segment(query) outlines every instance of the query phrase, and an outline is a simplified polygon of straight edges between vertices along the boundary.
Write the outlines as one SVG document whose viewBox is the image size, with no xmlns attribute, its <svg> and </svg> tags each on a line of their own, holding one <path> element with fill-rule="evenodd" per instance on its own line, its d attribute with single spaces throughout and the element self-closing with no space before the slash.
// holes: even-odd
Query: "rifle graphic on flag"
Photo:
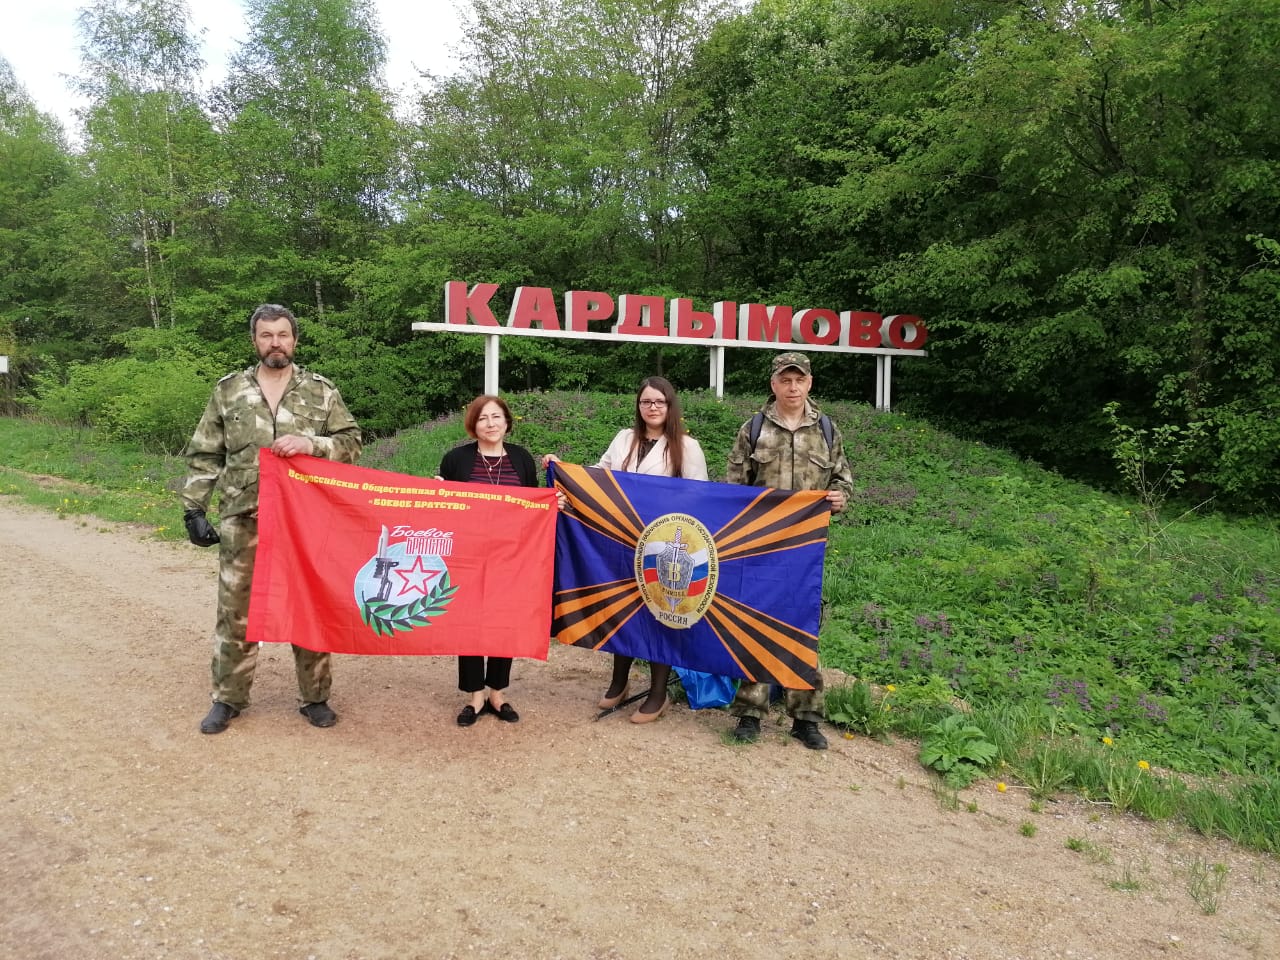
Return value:
<svg viewBox="0 0 1280 960">
<path fill-rule="evenodd" d="M 551 489 L 454 483 L 370 469 L 307 456 L 285 459 L 260 451 L 259 536 L 248 617 L 248 640 L 287 642 L 316 651 L 381 655 L 480 655 L 547 659 L 556 499 Z"/>
</svg>

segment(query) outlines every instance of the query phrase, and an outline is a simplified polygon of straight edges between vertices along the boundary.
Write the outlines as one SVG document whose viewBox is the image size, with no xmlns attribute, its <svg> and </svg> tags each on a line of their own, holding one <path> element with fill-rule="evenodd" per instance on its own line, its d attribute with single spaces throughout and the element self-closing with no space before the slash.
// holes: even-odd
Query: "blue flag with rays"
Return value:
<svg viewBox="0 0 1280 960">
<path fill-rule="evenodd" d="M 772 682 L 791 689 L 813 688 L 817 675 L 822 576 L 829 515 L 826 491 L 788 491 L 652 476 L 558 463 L 549 471 L 549 481 L 565 494 L 568 508 L 557 519 L 552 633 L 562 643 L 758 682 Z"/>
</svg>

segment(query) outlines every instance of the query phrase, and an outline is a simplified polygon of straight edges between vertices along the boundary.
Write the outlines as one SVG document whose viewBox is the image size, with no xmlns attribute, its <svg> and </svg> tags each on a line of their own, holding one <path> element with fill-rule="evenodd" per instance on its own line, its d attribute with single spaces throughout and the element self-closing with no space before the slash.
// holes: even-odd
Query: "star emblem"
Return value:
<svg viewBox="0 0 1280 960">
<path fill-rule="evenodd" d="M 407 570 L 394 570 L 395 575 L 403 580 L 399 591 L 400 595 L 417 592 L 427 596 L 429 582 L 438 575 L 444 572 L 443 569 L 432 569 L 425 566 L 421 555 L 415 557 L 413 565 Z"/>
</svg>

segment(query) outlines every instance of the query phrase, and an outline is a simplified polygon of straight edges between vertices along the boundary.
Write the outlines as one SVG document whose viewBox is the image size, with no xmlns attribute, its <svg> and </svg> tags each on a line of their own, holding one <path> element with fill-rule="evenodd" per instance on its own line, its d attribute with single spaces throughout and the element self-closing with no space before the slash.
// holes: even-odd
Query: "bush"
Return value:
<svg viewBox="0 0 1280 960">
<path fill-rule="evenodd" d="M 155 452 L 176 452 L 186 445 L 207 401 L 213 382 L 229 368 L 228 358 L 217 352 L 200 352 L 203 348 L 187 331 L 136 329 L 117 339 L 130 356 L 65 367 L 53 366 L 35 375 L 35 393 L 23 403 L 53 421 L 99 428 L 105 439 L 136 443 Z"/>
</svg>

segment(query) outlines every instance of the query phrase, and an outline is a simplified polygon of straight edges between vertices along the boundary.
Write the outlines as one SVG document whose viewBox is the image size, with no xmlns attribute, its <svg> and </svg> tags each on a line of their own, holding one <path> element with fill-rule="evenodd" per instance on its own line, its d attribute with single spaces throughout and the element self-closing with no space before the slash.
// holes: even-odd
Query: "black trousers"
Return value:
<svg viewBox="0 0 1280 960">
<path fill-rule="evenodd" d="M 459 656 L 458 660 L 459 690 L 470 693 L 481 691 L 486 687 L 496 690 L 504 689 L 509 685 L 512 662 L 512 658 L 489 657 L 486 665 L 484 656 Z"/>
</svg>

